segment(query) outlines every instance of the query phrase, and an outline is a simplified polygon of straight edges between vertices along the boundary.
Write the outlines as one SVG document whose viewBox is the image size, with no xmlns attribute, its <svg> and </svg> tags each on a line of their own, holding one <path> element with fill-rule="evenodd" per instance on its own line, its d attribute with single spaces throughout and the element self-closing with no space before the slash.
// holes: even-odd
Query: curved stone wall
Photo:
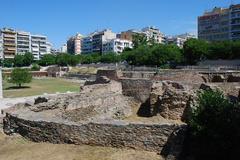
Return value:
<svg viewBox="0 0 240 160">
<path fill-rule="evenodd" d="M 124 121 L 96 122 L 84 123 L 80 124 L 72 122 L 57 122 L 39 121 L 21 118 L 11 114 L 7 113 L 4 119 L 4 132 L 8 134 L 14 133 L 18 133 L 24 137 L 33 141 L 38 142 L 64 143 L 77 144 L 82 144 L 102 146 L 125 148 L 132 148 L 141 150 L 152 151 L 160 153 L 164 146 L 168 143 L 168 139 L 175 131 L 185 127 L 185 124 L 155 124 L 133 123 L 129 123 Z"/>
</svg>

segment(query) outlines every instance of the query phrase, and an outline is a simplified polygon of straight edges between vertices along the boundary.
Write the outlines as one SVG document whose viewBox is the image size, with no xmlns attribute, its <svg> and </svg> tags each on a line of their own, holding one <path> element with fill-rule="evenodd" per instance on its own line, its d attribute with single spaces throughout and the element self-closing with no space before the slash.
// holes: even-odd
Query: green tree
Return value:
<svg viewBox="0 0 240 160">
<path fill-rule="evenodd" d="M 24 56 L 22 55 L 15 55 L 14 60 L 14 66 L 16 67 L 20 67 L 24 66 Z"/>
<path fill-rule="evenodd" d="M 201 59 L 206 57 L 208 54 L 208 44 L 207 42 L 203 40 L 194 39 L 191 39 L 187 40 L 184 44 L 183 50 L 184 52 L 184 56 L 187 63 L 188 64 L 194 65 L 195 64 L 201 60 Z"/>
<path fill-rule="evenodd" d="M 23 65 L 25 66 L 29 66 L 33 63 L 34 59 L 34 55 L 33 57 L 32 53 L 28 52 L 27 54 L 26 52 L 23 56 Z"/>
<path fill-rule="evenodd" d="M 147 37 L 143 34 L 134 34 L 133 37 L 133 44 L 134 48 L 138 48 L 138 47 L 143 45 L 147 45 L 148 43 Z"/>
<path fill-rule="evenodd" d="M 22 84 L 26 83 L 30 83 L 32 80 L 32 76 L 30 72 L 28 71 L 30 70 L 18 68 L 14 68 L 12 72 L 11 73 L 9 81 L 9 83 L 11 83 L 16 84 L 20 89 L 22 86 Z"/>
<path fill-rule="evenodd" d="M 56 64 L 56 57 L 54 55 L 50 54 L 45 54 L 38 63 L 40 64 L 38 65 L 45 66 L 52 65 Z"/>
<path fill-rule="evenodd" d="M 101 56 L 101 60 L 99 60 L 103 63 L 115 63 L 120 61 L 121 60 L 119 55 L 118 55 L 115 53 L 107 53 Z"/>
<path fill-rule="evenodd" d="M 56 64 L 60 66 L 68 66 L 71 58 L 71 55 L 70 54 L 62 53 L 60 55 L 59 53 L 56 57 Z"/>
</svg>

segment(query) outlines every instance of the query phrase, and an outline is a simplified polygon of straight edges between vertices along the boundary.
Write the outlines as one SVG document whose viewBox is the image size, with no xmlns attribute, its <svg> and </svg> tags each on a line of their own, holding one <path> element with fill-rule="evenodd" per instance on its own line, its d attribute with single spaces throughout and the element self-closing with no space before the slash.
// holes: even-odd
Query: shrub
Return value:
<svg viewBox="0 0 240 160">
<path fill-rule="evenodd" d="M 196 159 L 233 159 L 237 156 L 240 151 L 240 147 L 238 147 L 240 140 L 240 108 L 238 104 L 230 102 L 226 97 L 224 97 L 223 93 L 217 90 L 216 91 L 212 91 L 208 90 L 210 91 L 205 91 L 199 95 L 198 104 L 196 110 L 194 110 L 192 118 L 189 123 L 191 140 L 192 145 L 191 150 L 193 150 L 193 154 L 195 155 Z"/>
</svg>

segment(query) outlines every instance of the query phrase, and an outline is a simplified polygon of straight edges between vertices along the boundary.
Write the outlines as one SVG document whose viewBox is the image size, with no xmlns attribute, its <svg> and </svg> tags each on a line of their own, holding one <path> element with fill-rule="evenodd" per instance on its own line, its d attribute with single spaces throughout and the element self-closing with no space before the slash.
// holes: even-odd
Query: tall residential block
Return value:
<svg viewBox="0 0 240 160">
<path fill-rule="evenodd" d="M 240 40 L 240 6 L 239 4 L 237 5 L 232 5 L 228 8 L 219 8 L 215 7 L 214 9 L 210 11 L 206 11 L 203 15 L 198 17 L 198 38 L 201 39 L 209 41 L 213 41 L 234 40 Z"/>
<path fill-rule="evenodd" d="M 230 15 L 231 31 L 231 39 L 234 40 L 240 40 L 240 4 L 236 5 L 234 5 L 230 6 Z"/>
<path fill-rule="evenodd" d="M 23 54 L 27 52 L 30 52 L 31 50 L 30 34 L 29 32 L 24 32 L 20 31 L 16 33 L 17 37 L 17 54 Z"/>
<path fill-rule="evenodd" d="M 15 31 L 12 29 L 3 28 L 1 31 L 3 43 L 3 58 L 14 58 L 16 54 L 17 50 L 16 52 L 16 31 Z"/>
<path fill-rule="evenodd" d="M 0 30 L 0 57 L 8 59 L 9 58 L 13 58 L 18 54 L 22 55 L 28 52 L 31 52 L 33 55 L 35 60 L 39 60 L 41 57 L 43 55 L 49 52 L 49 46 L 47 42 L 47 37 L 42 35 L 31 35 L 31 33 L 22 31 L 17 31 L 13 29 L 8 28 L 4 28 Z"/>
<path fill-rule="evenodd" d="M 92 51 L 95 53 L 103 53 L 102 46 L 103 48 L 103 43 L 109 40 L 115 39 L 116 38 L 116 34 L 111 31 L 110 29 L 105 29 L 105 30 L 98 32 L 94 33 L 94 35 L 92 37 Z"/>
<path fill-rule="evenodd" d="M 47 37 L 42 35 L 31 35 L 31 51 L 33 55 L 35 60 L 40 60 L 40 59 L 43 55 L 47 53 Z"/>
<path fill-rule="evenodd" d="M 76 36 L 70 37 L 67 42 L 67 52 L 71 54 L 81 54 L 81 43 L 82 35 L 78 33 L 77 32 Z"/>
<path fill-rule="evenodd" d="M 3 38 L 1 32 L 0 33 L 0 59 L 3 59 Z"/>
<path fill-rule="evenodd" d="M 82 53 L 85 54 L 92 53 L 93 48 L 92 50 L 93 47 L 92 38 L 93 40 L 92 35 L 88 35 L 90 36 L 84 37 L 82 39 L 82 45 L 81 43 L 82 47 L 81 45 L 82 49 Z"/>
</svg>

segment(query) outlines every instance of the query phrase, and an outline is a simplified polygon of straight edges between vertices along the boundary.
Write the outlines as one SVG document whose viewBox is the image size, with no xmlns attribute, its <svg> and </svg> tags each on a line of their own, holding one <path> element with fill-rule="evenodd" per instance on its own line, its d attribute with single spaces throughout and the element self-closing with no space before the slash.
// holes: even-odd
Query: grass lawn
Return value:
<svg viewBox="0 0 240 160">
<path fill-rule="evenodd" d="M 28 96 L 41 95 L 45 93 L 52 94 L 57 92 L 62 93 L 64 93 L 68 91 L 75 92 L 79 92 L 80 86 L 80 84 L 79 83 L 71 82 L 70 81 L 58 78 L 43 78 L 39 79 L 33 79 L 31 83 L 22 85 L 24 86 L 20 89 L 16 89 L 14 84 L 11 84 L 6 81 L 3 82 L 3 92 L 4 98 L 24 97 Z"/>
</svg>

